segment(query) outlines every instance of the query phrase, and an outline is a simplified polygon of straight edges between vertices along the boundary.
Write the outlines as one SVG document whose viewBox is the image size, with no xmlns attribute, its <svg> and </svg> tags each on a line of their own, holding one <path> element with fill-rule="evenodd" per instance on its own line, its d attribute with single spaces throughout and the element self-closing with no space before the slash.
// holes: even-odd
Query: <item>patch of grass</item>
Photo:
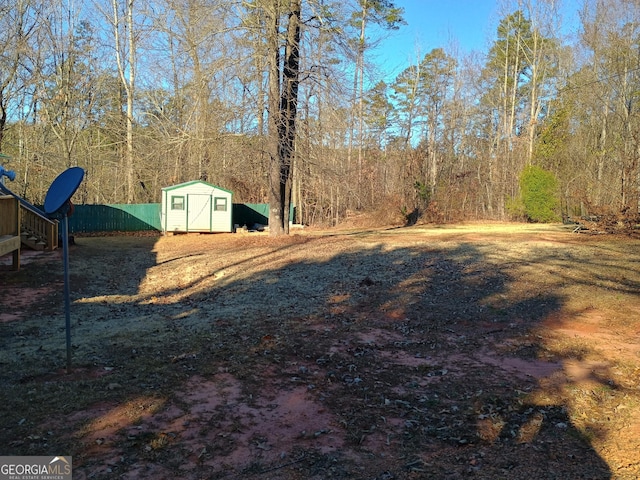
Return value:
<svg viewBox="0 0 640 480">
<path fill-rule="evenodd" d="M 595 352 L 594 344 L 578 339 L 574 339 L 562 337 L 545 344 L 545 349 L 547 353 L 555 358 L 563 360 L 572 360 L 583 361 L 593 357 Z"/>
</svg>

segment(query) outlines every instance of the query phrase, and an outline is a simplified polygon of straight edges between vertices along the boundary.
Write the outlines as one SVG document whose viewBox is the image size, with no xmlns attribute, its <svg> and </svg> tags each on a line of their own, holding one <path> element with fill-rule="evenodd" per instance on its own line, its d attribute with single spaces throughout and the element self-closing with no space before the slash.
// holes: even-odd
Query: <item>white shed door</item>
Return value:
<svg viewBox="0 0 640 480">
<path fill-rule="evenodd" d="M 188 194 L 187 227 L 188 231 L 210 231 L 211 227 L 211 211 L 212 207 L 211 202 L 211 195 L 197 194 Z"/>
</svg>

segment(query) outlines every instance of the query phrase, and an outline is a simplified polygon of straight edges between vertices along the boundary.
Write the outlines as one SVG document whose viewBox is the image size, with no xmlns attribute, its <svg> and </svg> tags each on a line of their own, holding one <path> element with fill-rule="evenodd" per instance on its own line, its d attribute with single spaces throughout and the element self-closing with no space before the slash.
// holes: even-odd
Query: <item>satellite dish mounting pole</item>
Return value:
<svg viewBox="0 0 640 480">
<path fill-rule="evenodd" d="M 67 373 L 69 373 L 71 369 L 71 331 L 70 308 L 69 266 L 68 245 L 68 218 L 69 202 L 67 202 L 67 207 L 63 213 L 62 224 L 63 259 L 64 271 L 64 294 L 65 316 L 66 342 L 66 365 Z"/>
</svg>

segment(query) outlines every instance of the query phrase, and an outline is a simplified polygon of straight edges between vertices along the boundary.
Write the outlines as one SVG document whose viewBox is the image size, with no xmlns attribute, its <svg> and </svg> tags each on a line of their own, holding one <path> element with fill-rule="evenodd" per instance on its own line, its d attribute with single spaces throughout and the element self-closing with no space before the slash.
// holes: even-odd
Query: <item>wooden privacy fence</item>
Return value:
<svg viewBox="0 0 640 480">
<path fill-rule="evenodd" d="M 141 231 L 161 231 L 161 203 L 150 203 L 148 204 L 117 204 L 95 205 L 74 205 L 74 212 L 68 219 L 70 233 L 111 232 L 118 231 L 124 232 Z M 242 227 L 244 225 L 250 226 L 257 223 L 267 225 L 268 223 L 269 208 L 268 204 L 237 204 L 233 203 L 232 222 Z M 293 218 L 293 206 L 290 217 Z"/>
<path fill-rule="evenodd" d="M 96 205 L 74 205 L 74 213 L 68 217 L 69 225 L 69 232 L 73 233 L 84 232 L 107 232 L 120 231 L 124 232 L 156 230 L 161 230 L 160 213 L 160 203 L 151 204 L 118 204 Z"/>
</svg>

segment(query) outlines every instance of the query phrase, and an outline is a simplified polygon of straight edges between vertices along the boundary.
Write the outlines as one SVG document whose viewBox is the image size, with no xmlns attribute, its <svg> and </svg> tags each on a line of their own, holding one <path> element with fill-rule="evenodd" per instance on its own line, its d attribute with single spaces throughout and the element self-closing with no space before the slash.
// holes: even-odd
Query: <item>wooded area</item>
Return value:
<svg viewBox="0 0 640 480">
<path fill-rule="evenodd" d="M 575 35 L 563 35 L 557 0 L 521 0 L 505 2 L 488 51 L 461 54 L 452 46 L 427 46 L 428 53 L 391 80 L 385 80 L 382 66 L 370 63 L 378 40 L 404 26 L 403 11 L 391 0 L 77 0 L 0 0 L 0 151 L 12 158 L 4 166 L 18 173 L 11 189 L 35 204 L 41 203 L 52 180 L 66 167 L 82 166 L 87 174 L 74 200 L 90 204 L 159 202 L 161 187 L 198 178 L 235 192 L 235 202 L 280 202 L 279 232 L 287 233 L 287 202 L 297 205 L 298 221 L 309 224 L 337 223 L 353 212 L 374 212 L 429 220 L 504 219 L 528 215 L 522 192 L 523 172 L 532 166 L 551 176 L 557 198 L 556 213 L 567 216 L 638 211 L 640 139 L 638 104 L 640 88 L 640 0 L 583 0 Z"/>
</svg>

